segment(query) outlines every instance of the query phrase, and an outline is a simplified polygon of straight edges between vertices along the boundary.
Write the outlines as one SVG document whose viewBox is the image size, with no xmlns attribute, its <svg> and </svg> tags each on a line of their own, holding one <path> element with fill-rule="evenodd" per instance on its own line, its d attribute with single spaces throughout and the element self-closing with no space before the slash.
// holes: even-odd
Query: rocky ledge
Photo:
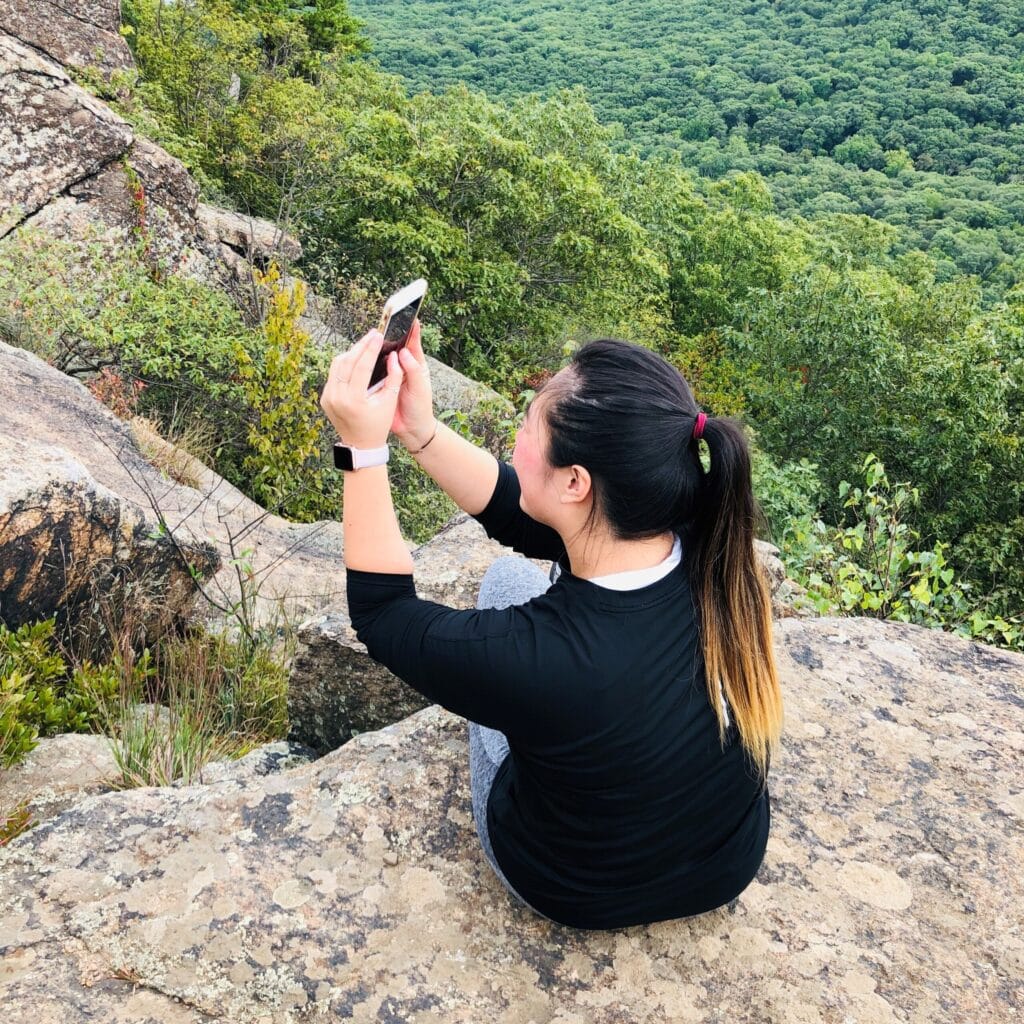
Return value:
<svg viewBox="0 0 1024 1024">
<path fill-rule="evenodd" d="M 1006 1023 L 1024 1006 L 1023 884 L 1021 878 L 1024 658 L 916 627 L 862 620 L 821 619 L 777 624 L 777 644 L 787 703 L 787 737 L 772 772 L 773 829 L 766 860 L 756 880 L 734 905 L 700 917 L 608 932 L 573 931 L 538 917 L 508 897 L 480 853 L 471 819 L 465 722 L 434 706 L 381 731 L 363 734 L 330 756 L 279 774 L 231 776 L 207 786 L 142 790 L 92 797 L 0 850 L 0 996 L 7 1024 L 79 1021 L 417 1021 L 590 1024 L 704 1021 Z"/>
</svg>

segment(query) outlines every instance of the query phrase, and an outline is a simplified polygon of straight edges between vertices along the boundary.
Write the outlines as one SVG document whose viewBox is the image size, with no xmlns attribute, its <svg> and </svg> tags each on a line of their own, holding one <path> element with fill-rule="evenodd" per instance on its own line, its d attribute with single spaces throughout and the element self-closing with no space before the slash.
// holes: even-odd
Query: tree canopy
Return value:
<svg viewBox="0 0 1024 1024">
<path fill-rule="evenodd" d="M 753 0 L 735 5 L 705 0 L 623 0 L 601 4 L 569 4 L 561 0 L 484 0 L 470 4 L 443 0 L 352 0 L 351 9 L 366 21 L 379 62 L 418 91 L 463 82 L 501 99 L 581 85 L 602 123 L 623 125 L 623 142 L 637 145 L 643 154 L 673 152 L 704 177 L 717 178 L 735 170 L 756 170 L 769 178 L 778 210 L 805 214 L 862 213 L 901 226 L 900 249 L 924 248 L 935 257 L 943 280 L 961 272 L 979 275 L 989 298 L 998 298 L 1024 271 L 1024 66 L 1019 59 L 1023 29 L 1019 4 L 1006 0 L 954 0 L 907 4 L 899 0 Z"/>
</svg>

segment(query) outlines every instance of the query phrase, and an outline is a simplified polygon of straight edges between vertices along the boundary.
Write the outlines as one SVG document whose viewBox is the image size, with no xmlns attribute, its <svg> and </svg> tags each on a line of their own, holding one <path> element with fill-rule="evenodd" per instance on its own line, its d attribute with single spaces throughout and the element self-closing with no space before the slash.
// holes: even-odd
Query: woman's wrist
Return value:
<svg viewBox="0 0 1024 1024">
<path fill-rule="evenodd" d="M 436 436 L 439 426 L 439 422 L 435 416 L 428 429 L 424 430 L 418 435 L 412 434 L 400 439 L 410 454 L 417 455 L 430 445 Z"/>
</svg>

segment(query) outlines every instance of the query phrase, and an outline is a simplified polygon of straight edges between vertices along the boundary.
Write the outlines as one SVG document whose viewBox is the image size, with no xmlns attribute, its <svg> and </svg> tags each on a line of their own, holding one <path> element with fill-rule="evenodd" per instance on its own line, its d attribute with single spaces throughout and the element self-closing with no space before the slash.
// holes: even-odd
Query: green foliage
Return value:
<svg viewBox="0 0 1024 1024">
<path fill-rule="evenodd" d="M 66 657 L 59 649 L 54 618 L 11 630 L 0 623 L 0 767 L 11 767 L 35 747 L 39 737 L 68 732 L 107 732 L 126 785 L 164 785 L 180 777 L 192 778 L 212 757 L 238 756 L 255 745 L 283 737 L 287 732 L 287 670 L 274 638 L 261 632 L 255 644 L 232 640 L 226 635 L 195 631 L 183 637 L 167 636 L 140 654 L 119 643 L 108 662 L 101 665 Z"/>
<path fill-rule="evenodd" d="M 755 444 L 752 448 L 752 474 L 753 490 L 767 528 L 767 538 L 778 545 L 783 545 L 794 526 L 815 515 L 820 507 L 821 484 L 817 465 L 805 459 L 778 464 Z"/>
<path fill-rule="evenodd" d="M 432 284 L 426 315 L 442 330 L 445 357 L 456 367 L 467 367 L 490 380 L 504 382 L 525 363 L 538 364 L 554 358 L 550 339 L 569 330 L 601 330 L 626 321 L 632 311 L 663 309 L 664 261 L 648 244 L 644 229 L 625 211 L 620 192 L 625 177 L 605 131 L 578 92 L 503 108 L 464 88 L 439 96 L 406 97 L 397 83 L 363 63 L 340 59 L 318 64 L 315 76 L 305 76 L 293 61 L 268 65 L 254 25 L 235 24 L 228 6 L 205 0 L 173 12 L 161 29 L 152 0 L 139 0 L 132 43 L 146 78 L 121 101 L 124 112 L 153 111 L 171 137 L 188 148 L 187 163 L 202 172 L 204 187 L 250 212 L 290 223 L 304 242 L 303 270 L 320 291 L 331 292 L 344 277 L 360 277 L 385 292 L 412 276 L 426 276 Z M 186 42 L 178 47 L 171 23 Z M 229 68 L 240 76 L 232 89 Z"/>
<path fill-rule="evenodd" d="M 109 672 L 87 662 L 70 668 L 55 647 L 55 619 L 50 619 L 11 630 L 0 622 L 0 767 L 10 767 L 36 746 L 37 738 L 65 732 L 92 732 L 100 720 L 102 704 L 115 689 Z"/>
<path fill-rule="evenodd" d="M 401 445 L 393 445 L 389 465 L 389 474 L 395 511 L 403 534 L 416 543 L 424 543 L 429 540 L 459 511 L 457 505 L 426 475 Z"/>
<path fill-rule="evenodd" d="M 215 457 L 219 471 L 237 484 L 241 479 L 241 458 L 246 441 L 244 428 L 245 396 L 238 379 L 238 349 L 256 350 L 261 334 L 246 327 L 239 312 L 225 295 L 192 279 L 174 275 L 155 281 L 137 252 L 130 248 L 115 253 L 94 234 L 78 242 L 55 239 L 37 231 L 21 230 L 0 248 L 0 309 L 19 325 L 19 335 L 27 347 L 66 373 L 87 378 L 109 366 L 126 383 L 140 382 L 146 385 L 135 408 L 166 426 L 173 420 L 196 419 L 213 426 L 220 441 Z"/>
<path fill-rule="evenodd" d="M 616 194 L 612 153 L 601 141 L 604 135 L 578 94 L 562 94 L 543 105 L 532 101 L 505 109 L 466 89 L 456 89 L 442 97 L 424 96 L 391 104 L 390 109 L 365 109 L 357 115 L 342 111 L 330 120 L 342 126 L 345 148 L 324 163 L 323 173 L 340 193 L 317 209 L 319 234 L 310 240 L 309 261 L 384 282 L 424 275 L 432 285 L 424 315 L 441 328 L 446 361 L 483 379 L 514 390 L 524 369 L 559 357 L 558 336 L 586 324 L 593 330 L 646 305 L 657 307 L 665 268 L 638 223 L 624 212 Z M 582 153 L 578 137 L 596 140 Z"/>
<path fill-rule="evenodd" d="M 901 483 L 890 485 L 884 465 L 871 455 L 863 462 L 864 486 L 853 486 L 843 481 L 838 492 L 853 525 L 832 531 L 818 520 L 810 524 L 810 532 L 794 531 L 794 541 L 814 546 L 813 556 L 804 567 L 809 593 L 827 606 L 837 605 L 842 611 L 912 622 L 936 626 L 964 615 L 967 605 L 964 587 L 955 581 L 953 568 L 947 567 L 941 543 L 929 551 L 911 550 L 921 536 L 906 523 L 907 513 L 920 503 L 917 489 Z"/>
<path fill-rule="evenodd" d="M 891 484 L 883 464 L 871 454 L 863 462 L 864 486 L 852 486 L 844 480 L 838 490 L 850 525 L 834 528 L 809 515 L 794 523 L 783 541 L 783 556 L 817 611 L 864 615 L 950 629 L 972 637 L 1024 649 L 1024 620 L 1011 621 L 972 605 L 970 586 L 959 579 L 947 556 L 947 547 L 938 541 L 930 548 L 917 547 L 922 537 L 906 520 L 921 499 L 918 490 L 905 483 Z"/>
<path fill-rule="evenodd" d="M 286 40 L 294 48 L 305 45 L 313 52 L 329 54 L 363 52 L 368 48 L 368 42 L 359 33 L 361 22 L 349 15 L 347 0 L 317 0 L 311 3 L 288 0 L 231 0 L 231 6 L 251 24 L 258 26 L 264 51 L 272 65 L 293 56 L 287 52 L 281 53 Z M 294 39 L 301 33 L 304 38 Z"/>
<path fill-rule="evenodd" d="M 817 462 L 826 494 L 834 495 L 839 482 L 857 469 L 870 447 L 900 479 L 914 479 L 922 498 L 915 520 L 924 533 L 951 546 L 980 525 L 1010 519 L 1021 490 L 1002 475 L 998 453 L 1019 450 L 1019 422 L 1010 418 L 1011 371 L 991 329 L 980 316 L 979 296 L 968 279 L 941 285 L 925 272 L 916 280 L 902 281 L 878 268 L 859 269 L 857 260 L 839 255 L 795 273 L 776 291 L 755 291 L 738 307 L 737 326 L 726 332 L 731 355 L 739 372 L 746 410 L 766 451 L 779 459 Z M 834 520 L 842 510 L 833 498 L 826 506 L 827 517 Z"/>
</svg>

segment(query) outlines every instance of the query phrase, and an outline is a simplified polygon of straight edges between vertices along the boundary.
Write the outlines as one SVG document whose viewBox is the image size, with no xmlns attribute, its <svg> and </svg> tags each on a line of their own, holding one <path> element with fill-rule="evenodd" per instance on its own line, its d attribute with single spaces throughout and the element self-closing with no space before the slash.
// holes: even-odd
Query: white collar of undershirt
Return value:
<svg viewBox="0 0 1024 1024">
<path fill-rule="evenodd" d="M 592 578 L 587 581 L 610 590 L 629 591 L 647 586 L 665 577 L 680 563 L 682 555 L 680 536 L 676 535 L 671 552 L 663 561 L 654 566 L 636 570 L 629 570 Z M 561 573 L 561 569 L 559 565 L 554 578 Z"/>
</svg>

